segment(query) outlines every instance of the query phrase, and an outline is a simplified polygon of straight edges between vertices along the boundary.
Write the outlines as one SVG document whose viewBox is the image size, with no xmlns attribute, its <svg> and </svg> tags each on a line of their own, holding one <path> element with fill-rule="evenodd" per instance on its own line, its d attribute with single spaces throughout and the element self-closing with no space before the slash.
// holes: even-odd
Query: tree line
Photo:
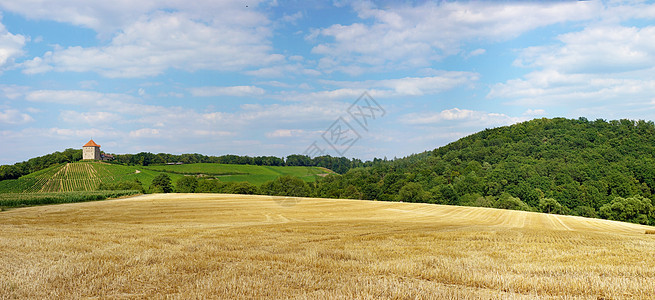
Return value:
<svg viewBox="0 0 655 300">
<path fill-rule="evenodd" d="M 335 172 L 342 174 L 346 172 L 352 168 L 368 166 L 384 161 L 379 159 L 365 162 L 355 158 L 349 159 L 345 157 L 334 157 L 327 155 L 312 158 L 306 155 L 293 154 L 283 158 L 272 156 L 254 156 L 256 157 L 232 155 L 209 156 L 198 154 L 186 154 L 176 155 L 163 153 L 155 154 L 147 152 L 143 152 L 136 154 L 130 154 L 114 155 L 114 163 L 126 165 L 137 165 L 141 166 L 158 165 L 170 163 L 182 163 L 186 164 L 201 163 L 237 164 L 246 165 L 273 166 L 314 166 L 327 168 Z"/>
<path fill-rule="evenodd" d="M 354 158 L 350 159 L 343 157 L 334 157 L 327 155 L 312 158 L 308 156 L 295 154 L 287 156 L 286 159 L 273 156 L 258 156 L 254 157 L 233 155 L 213 156 L 208 156 L 200 154 L 186 154 L 176 155 L 164 153 L 155 154 L 147 152 L 143 152 L 135 154 L 114 154 L 114 160 L 108 162 L 110 163 L 125 165 L 140 166 L 160 165 L 170 163 L 182 163 L 186 164 L 199 163 L 209 163 L 232 164 L 267 166 L 310 166 L 323 167 L 342 174 L 355 167 L 371 166 L 387 160 L 377 159 L 365 162 Z M 14 179 L 58 164 L 75 162 L 82 160 L 82 149 L 67 149 L 62 152 L 56 152 L 12 165 L 0 165 L 0 180 Z"/>
</svg>

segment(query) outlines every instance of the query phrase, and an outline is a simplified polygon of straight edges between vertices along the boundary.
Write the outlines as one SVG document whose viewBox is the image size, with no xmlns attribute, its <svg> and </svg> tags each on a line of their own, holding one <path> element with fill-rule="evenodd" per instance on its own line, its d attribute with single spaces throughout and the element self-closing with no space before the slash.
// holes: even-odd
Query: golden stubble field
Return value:
<svg viewBox="0 0 655 300">
<path fill-rule="evenodd" d="M 47 298 L 65 299 L 76 298 L 321 298 L 467 299 L 526 298 L 649 299 L 655 298 L 655 235 L 644 234 L 650 227 L 600 220 L 503 210 L 418 204 L 326 199 L 289 199 L 260 196 L 205 194 L 168 194 L 142 196 L 128 199 L 16 209 L 0 213 L 0 299 Z"/>
</svg>

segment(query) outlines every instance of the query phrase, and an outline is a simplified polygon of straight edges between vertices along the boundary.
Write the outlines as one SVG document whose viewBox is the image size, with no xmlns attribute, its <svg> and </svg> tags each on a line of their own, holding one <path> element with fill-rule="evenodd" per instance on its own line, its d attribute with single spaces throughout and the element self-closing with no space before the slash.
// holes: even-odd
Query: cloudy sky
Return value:
<svg viewBox="0 0 655 300">
<path fill-rule="evenodd" d="M 68 148 L 79 148 L 92 137 L 108 153 L 148 152 L 256 155 L 326 154 L 369 159 L 376 157 L 398 157 L 433 149 L 480 130 L 543 117 L 655 120 L 655 3 L 642 1 L 458 2 L 424 1 L 314 1 L 121 0 L 109 1 L 73 0 L 0 0 L 0 164 L 9 164 Z"/>
</svg>

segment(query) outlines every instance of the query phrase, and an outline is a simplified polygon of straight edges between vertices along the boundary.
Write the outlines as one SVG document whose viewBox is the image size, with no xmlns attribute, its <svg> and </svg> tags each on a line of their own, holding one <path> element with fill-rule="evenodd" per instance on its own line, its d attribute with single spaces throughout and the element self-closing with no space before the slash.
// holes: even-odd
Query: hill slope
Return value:
<svg viewBox="0 0 655 300">
<path fill-rule="evenodd" d="M 101 183 L 111 183 L 124 180 L 145 179 L 146 174 L 137 174 L 136 168 L 93 162 L 77 162 L 73 163 L 66 163 L 55 165 L 45 169 L 23 176 L 18 179 L 0 181 L 0 191 L 5 192 L 22 192 L 26 193 L 51 192 L 92 191 L 96 190 Z"/>
<path fill-rule="evenodd" d="M 256 185 L 260 185 L 281 176 L 288 175 L 298 177 L 307 182 L 312 182 L 316 180 L 318 174 L 323 174 L 330 173 L 330 170 L 315 167 L 295 166 L 269 166 L 247 165 L 228 164 L 206 163 L 198 163 L 194 164 L 168 165 L 144 167 L 144 169 L 161 172 L 189 175 L 195 175 L 205 177 L 214 177 L 226 182 L 236 182 L 245 181 Z"/>
<path fill-rule="evenodd" d="M 101 183 L 112 183 L 138 180 L 147 188 L 159 173 L 167 173 L 173 182 L 187 175 L 192 175 L 216 177 L 225 182 L 247 182 L 257 186 L 283 175 L 291 175 L 299 177 L 308 182 L 315 181 L 319 174 L 323 174 L 329 171 L 316 167 L 284 167 L 241 165 L 217 164 L 212 163 L 156 166 L 145 167 L 141 166 L 127 166 L 95 162 L 80 161 L 73 163 L 63 163 L 23 176 L 18 179 L 0 181 L 0 193 L 28 193 L 51 192 L 96 191 Z"/>
<path fill-rule="evenodd" d="M 288 199 L 265 196 L 168 194 L 144 196 L 130 199 L 18 209 L 0 213 L 0 288 L 0 294 L 10 298 L 158 298 L 285 298 L 369 298 L 510 299 L 557 298 L 650 299 L 655 288 L 655 262 L 652 258 L 655 236 L 643 234 L 652 227 L 603 220 L 516 211 L 421 204 L 327 199 Z"/>
<path fill-rule="evenodd" d="M 331 178 L 320 184 L 316 196 L 389 200 L 526 209 L 591 216 L 599 216 L 641 222 L 654 222 L 652 208 L 655 191 L 655 126 L 652 122 L 623 120 L 607 122 L 603 120 L 589 121 L 583 118 L 576 120 L 558 119 L 538 119 L 510 126 L 484 130 L 437 149 L 390 162 L 382 162 L 372 167 L 351 170 L 342 177 Z M 638 216 L 619 216 L 619 206 L 633 202 Z"/>
</svg>

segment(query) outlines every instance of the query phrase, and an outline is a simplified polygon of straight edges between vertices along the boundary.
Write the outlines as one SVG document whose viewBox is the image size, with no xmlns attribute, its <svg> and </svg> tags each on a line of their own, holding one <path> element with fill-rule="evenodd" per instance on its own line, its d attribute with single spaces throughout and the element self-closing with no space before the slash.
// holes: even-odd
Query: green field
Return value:
<svg viewBox="0 0 655 300">
<path fill-rule="evenodd" d="M 226 182 L 248 182 L 258 186 L 268 181 L 273 180 L 280 176 L 289 175 L 301 178 L 307 182 L 311 182 L 315 181 L 319 174 L 326 174 L 328 170 L 315 167 L 287 166 L 267 166 L 245 165 L 203 163 L 196 164 L 174 165 L 152 166 L 146 167 L 146 170 L 161 172 L 166 172 L 172 174 L 193 175 L 213 177 Z"/>
<path fill-rule="evenodd" d="M 101 183 L 112 183 L 139 180 L 146 189 L 155 177 L 162 172 L 167 173 L 174 183 L 180 178 L 187 175 L 209 178 L 215 178 L 225 182 L 248 182 L 258 186 L 268 181 L 284 175 L 290 175 L 298 177 L 308 182 L 315 181 L 319 174 L 323 174 L 330 171 L 315 167 L 283 167 L 244 165 L 212 164 L 205 163 L 201 164 L 154 166 L 126 166 L 95 162 L 76 162 L 60 164 L 51 167 L 13 180 L 0 181 L 0 193 L 49 193 L 87 191 L 96 191 Z"/>
</svg>

